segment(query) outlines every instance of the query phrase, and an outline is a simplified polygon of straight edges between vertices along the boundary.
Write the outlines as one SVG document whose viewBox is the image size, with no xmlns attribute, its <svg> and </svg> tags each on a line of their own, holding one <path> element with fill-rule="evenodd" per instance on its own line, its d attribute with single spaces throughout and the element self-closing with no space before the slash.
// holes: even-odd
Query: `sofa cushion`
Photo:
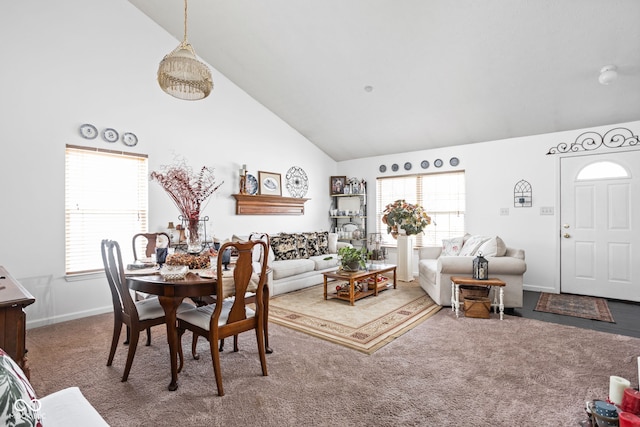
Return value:
<svg viewBox="0 0 640 427">
<path fill-rule="evenodd" d="M 463 246 L 464 240 L 464 236 L 459 236 L 461 237 L 457 237 L 449 239 L 442 239 L 442 255 L 449 256 L 455 256 L 459 254 Z"/>
<path fill-rule="evenodd" d="M 313 261 L 314 261 L 315 267 L 314 269 L 317 271 L 323 270 L 334 267 L 337 267 L 338 263 L 338 258 L 336 254 L 327 254 L 315 256 L 308 258 Z"/>
<path fill-rule="evenodd" d="M 491 238 L 487 236 L 474 235 L 468 238 L 465 242 L 458 256 L 471 256 L 475 255 L 479 247 L 485 242 Z"/>
<path fill-rule="evenodd" d="M 294 234 L 296 241 L 296 246 L 297 244 L 299 258 L 305 259 L 310 257 L 307 247 L 307 242 L 308 240 L 304 233 L 296 233 L 298 234 Z"/>
<path fill-rule="evenodd" d="M 506 252 L 506 246 L 503 240 L 498 236 L 496 236 L 491 238 L 482 244 L 478 249 L 476 253 L 482 252 L 483 256 L 488 257 L 486 256 L 500 257 L 504 256 Z"/>
<path fill-rule="evenodd" d="M 0 416 L 0 425 L 6 426 L 10 425 L 31 426 L 37 426 L 39 419 L 39 412 L 30 409 L 39 403 L 33 402 L 37 397 L 35 392 L 23 371 L 11 357 L 0 348 L 0 396 L 2 396 L 2 404 Z M 18 403 L 18 408 L 14 408 L 14 404 L 21 399 L 22 403 Z"/>
<path fill-rule="evenodd" d="M 271 244 L 274 255 L 275 260 L 288 260 L 299 259 L 299 254 L 297 245 L 297 241 L 294 235 L 288 234 L 281 234 L 271 237 Z"/>
<path fill-rule="evenodd" d="M 276 280 L 300 274 L 311 271 L 314 271 L 315 265 L 314 261 L 310 259 L 293 259 L 291 260 L 277 260 L 272 263 L 271 266 L 273 273 L 273 279 Z"/>
<path fill-rule="evenodd" d="M 318 238 L 318 243 L 319 247 L 320 255 L 329 254 L 329 249 L 328 234 L 330 234 L 326 231 L 322 232 L 317 232 Z"/>
<path fill-rule="evenodd" d="M 307 253 L 309 257 L 320 255 L 320 251 L 317 233 L 313 232 L 301 233 L 306 237 Z"/>
</svg>

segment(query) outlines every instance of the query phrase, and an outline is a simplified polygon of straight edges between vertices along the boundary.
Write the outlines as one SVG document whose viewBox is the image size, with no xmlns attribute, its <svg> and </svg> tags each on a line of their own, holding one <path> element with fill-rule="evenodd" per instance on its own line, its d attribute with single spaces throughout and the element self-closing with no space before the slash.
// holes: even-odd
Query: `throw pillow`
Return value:
<svg viewBox="0 0 640 427">
<path fill-rule="evenodd" d="M 338 234 L 336 233 L 329 233 L 328 236 L 328 249 L 330 254 L 336 254 L 338 250 L 337 246 L 338 238 Z"/>
<path fill-rule="evenodd" d="M 501 257 L 505 255 L 506 251 L 506 245 L 500 237 L 496 236 L 491 238 L 485 242 L 480 246 L 476 252 L 476 254 L 482 252 L 483 256 Z"/>
<path fill-rule="evenodd" d="M 305 235 L 304 237 L 304 234 L 297 233 L 299 234 L 294 234 L 296 240 L 296 244 L 298 249 L 299 258 L 304 259 L 310 258 L 309 257 L 309 255 L 307 247 L 307 239 Z"/>
<path fill-rule="evenodd" d="M 313 232 L 309 232 L 311 233 L 301 233 L 306 237 L 307 241 L 307 253 L 309 257 L 320 255 L 320 250 L 318 244 L 318 238 L 317 233 Z"/>
<path fill-rule="evenodd" d="M 286 234 L 279 234 L 281 235 L 271 237 L 271 244 L 275 259 L 276 260 L 284 260 L 299 259 L 299 254 L 296 239 L 294 235 Z"/>
<path fill-rule="evenodd" d="M 441 255 L 446 256 L 455 256 L 459 255 L 463 245 L 464 236 L 459 236 L 461 237 L 457 237 L 449 239 L 442 239 L 442 251 Z"/>
<path fill-rule="evenodd" d="M 23 371 L 4 350 L 0 349 L 0 393 L 2 405 L 0 408 L 0 425 L 42 426 L 39 413 L 36 409 L 39 409 L 39 403 L 36 399 L 36 394 Z M 18 400 L 22 401 L 16 405 Z"/>
<path fill-rule="evenodd" d="M 323 231 L 325 232 L 319 232 L 317 233 L 318 237 L 318 242 L 320 253 L 320 255 L 329 254 L 328 231 Z"/>
<path fill-rule="evenodd" d="M 486 241 L 490 239 L 490 237 L 484 236 L 474 235 L 469 238 L 464 244 L 458 256 L 474 256 L 480 246 Z"/>
</svg>

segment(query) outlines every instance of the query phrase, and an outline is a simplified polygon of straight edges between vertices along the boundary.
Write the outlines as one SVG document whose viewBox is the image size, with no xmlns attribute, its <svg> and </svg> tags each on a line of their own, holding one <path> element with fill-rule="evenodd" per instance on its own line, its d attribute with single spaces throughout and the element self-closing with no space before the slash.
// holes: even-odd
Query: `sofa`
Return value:
<svg viewBox="0 0 640 427">
<path fill-rule="evenodd" d="M 109 426 L 106 422 L 83 395 L 78 387 L 69 387 L 46 396 L 38 398 L 28 379 L 22 370 L 9 355 L 0 348 L 0 393 L 3 403 L 0 415 L 0 425 L 36 426 L 35 425 L 68 427 L 69 426 L 90 426 L 94 427 Z"/>
<path fill-rule="evenodd" d="M 436 304 L 447 306 L 451 306 L 451 275 L 472 276 L 473 260 L 480 253 L 487 259 L 490 278 L 498 278 L 506 283 L 504 294 L 504 304 L 506 308 L 520 308 L 523 304 L 523 276 L 526 270 L 525 255 L 524 250 L 507 247 L 503 240 L 498 236 L 466 235 L 450 239 L 445 239 L 442 246 L 420 248 L 418 265 L 420 286 L 426 291 Z"/>
<path fill-rule="evenodd" d="M 338 269 L 338 248 L 352 245 L 345 242 L 338 242 L 337 233 L 320 232 L 284 233 L 268 235 L 270 246 L 268 255 L 267 264 L 270 269 L 267 280 L 271 296 L 277 295 L 301 289 L 322 283 L 323 279 L 322 273 Z M 261 255 L 257 253 L 254 256 L 254 261 L 258 260 Z"/>
</svg>

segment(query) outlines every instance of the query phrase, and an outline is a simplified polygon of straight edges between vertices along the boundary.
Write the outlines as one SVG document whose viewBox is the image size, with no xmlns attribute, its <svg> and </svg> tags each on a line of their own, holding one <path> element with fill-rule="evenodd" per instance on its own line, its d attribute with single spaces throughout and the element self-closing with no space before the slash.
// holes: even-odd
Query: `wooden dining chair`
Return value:
<svg viewBox="0 0 640 427">
<path fill-rule="evenodd" d="M 135 354 L 141 331 L 147 329 L 147 346 L 150 346 L 150 328 L 157 325 L 166 324 L 164 311 L 157 298 L 134 301 L 126 281 L 119 244 L 115 241 L 109 240 L 102 240 L 101 249 L 104 268 L 111 292 L 114 311 L 114 327 L 112 341 L 107 363 L 107 367 L 112 365 L 123 324 L 127 326 L 130 336 L 128 353 L 122 380 L 127 381 Z M 178 307 L 178 311 L 187 310 L 193 307 L 185 302 Z"/>
<path fill-rule="evenodd" d="M 144 257 L 149 258 L 155 253 L 156 246 L 157 240 L 159 236 L 163 236 L 168 243 L 168 249 L 171 245 L 171 240 L 168 234 L 164 232 L 157 232 L 155 233 L 138 233 L 133 236 L 132 242 L 134 261 L 138 260 L 142 257 L 138 257 L 138 250 L 144 249 Z"/>
<path fill-rule="evenodd" d="M 266 273 L 267 269 L 266 256 L 260 262 L 259 273 L 254 273 L 252 262 L 253 249 L 259 244 L 262 248 L 263 253 L 267 254 L 268 248 L 264 241 L 228 242 L 221 247 L 221 251 L 231 247 L 238 250 L 238 256 L 232 277 L 223 277 L 222 257 L 218 257 L 217 266 L 217 287 L 216 291 L 217 299 L 216 303 L 195 308 L 177 314 L 179 341 L 186 330 L 192 331 L 195 336 L 203 336 L 209 341 L 214 373 L 219 397 L 224 395 L 222 380 L 218 341 L 227 337 L 234 336 L 234 351 L 238 351 L 237 335 L 251 330 L 255 331 L 259 355 L 263 376 L 267 376 L 266 355 L 264 335 L 265 311 L 263 295 L 266 288 Z M 200 358 L 193 346 L 192 351 L 194 359 Z M 255 302 L 255 310 L 250 307 L 250 300 Z M 179 347 L 180 359 L 183 360 L 181 344 Z M 248 296 L 255 292 L 255 298 Z"/>
</svg>

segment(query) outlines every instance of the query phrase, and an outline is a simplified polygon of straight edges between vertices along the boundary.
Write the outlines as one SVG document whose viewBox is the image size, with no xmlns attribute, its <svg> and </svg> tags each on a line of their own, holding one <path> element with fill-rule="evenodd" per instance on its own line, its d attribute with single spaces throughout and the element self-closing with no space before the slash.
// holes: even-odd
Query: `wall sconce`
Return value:
<svg viewBox="0 0 640 427">
<path fill-rule="evenodd" d="M 608 85 L 617 79 L 618 74 L 617 71 L 617 67 L 614 65 L 608 65 L 603 67 L 600 71 L 599 79 L 599 83 L 603 85 Z"/>
</svg>

